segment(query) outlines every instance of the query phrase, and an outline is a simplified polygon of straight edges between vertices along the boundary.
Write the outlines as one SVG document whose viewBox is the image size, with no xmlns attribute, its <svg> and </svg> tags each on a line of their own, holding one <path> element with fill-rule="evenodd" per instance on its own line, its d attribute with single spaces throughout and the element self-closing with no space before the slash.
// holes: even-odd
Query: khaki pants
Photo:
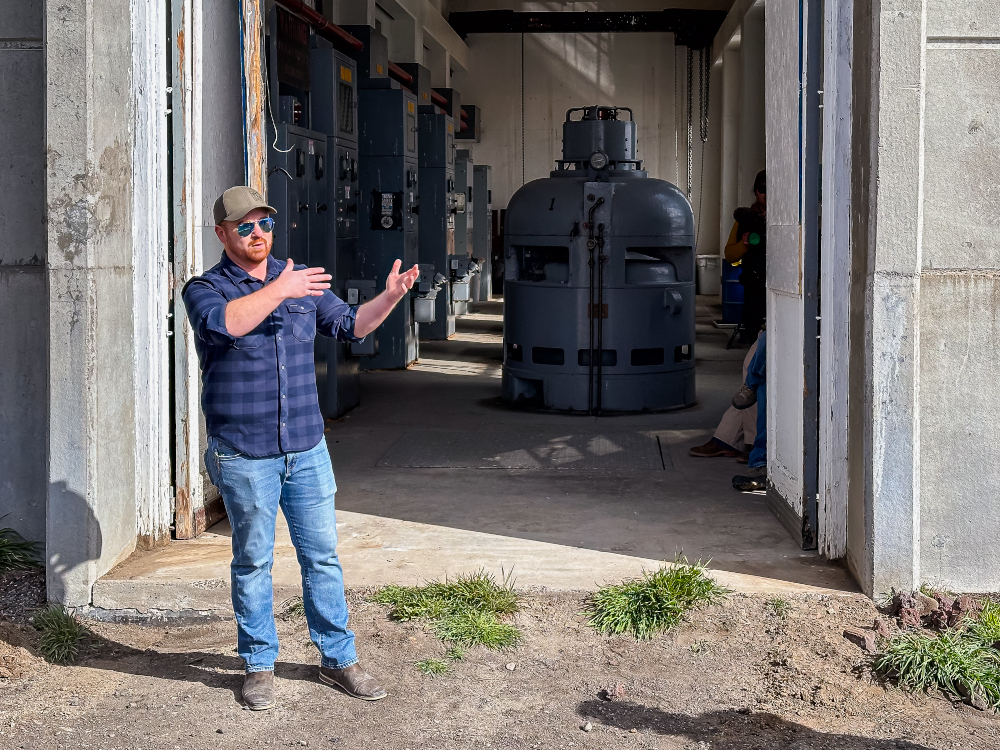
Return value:
<svg viewBox="0 0 1000 750">
<path fill-rule="evenodd" d="M 753 445 L 756 435 L 757 411 L 756 406 L 743 410 L 738 410 L 730 406 L 723 416 L 712 438 L 724 443 L 737 450 L 743 451 L 748 450 Z M 743 367 L 743 377 L 746 378 L 747 369 L 752 358 L 757 349 L 758 341 L 754 341 L 744 360 Z"/>
</svg>

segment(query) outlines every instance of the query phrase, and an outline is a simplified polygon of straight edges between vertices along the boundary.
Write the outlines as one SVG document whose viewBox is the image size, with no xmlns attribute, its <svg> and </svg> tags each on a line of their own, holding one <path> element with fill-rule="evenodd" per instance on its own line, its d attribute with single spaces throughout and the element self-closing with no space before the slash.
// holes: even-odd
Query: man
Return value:
<svg viewBox="0 0 1000 750">
<path fill-rule="evenodd" d="M 350 307 L 330 291 L 331 275 L 320 269 L 279 262 L 270 256 L 275 212 L 254 189 L 241 186 L 227 189 L 214 204 L 215 230 L 224 250 L 220 263 L 187 283 L 183 295 L 203 373 L 202 407 L 206 418 L 208 443 L 205 459 L 210 478 L 221 492 L 232 527 L 232 599 L 237 621 L 239 654 L 246 664 L 242 696 L 247 708 L 264 711 L 274 705 L 273 669 L 278 652 L 271 573 L 277 507 L 285 514 L 302 573 L 304 607 L 310 634 L 321 655 L 319 679 L 363 700 L 379 700 L 388 694 L 358 663 L 353 632 L 349 629 L 342 570 L 336 553 L 335 485 L 315 383 L 314 340 L 317 333 L 355 343 L 377 328 L 412 286 L 419 274 L 416 266 L 401 274 L 398 259 L 387 279 L 385 292 L 359 307 Z"/>
<path fill-rule="evenodd" d="M 766 170 L 761 170 L 755 177 L 753 188 L 755 203 L 748 208 L 737 209 L 734 213 L 735 221 L 725 248 L 725 259 L 731 264 L 740 263 L 741 271 L 739 280 L 744 289 L 744 304 L 741 325 L 743 329 L 743 341 L 755 341 L 763 325 L 766 313 Z"/>
<path fill-rule="evenodd" d="M 755 443 L 757 420 L 756 410 L 738 409 L 731 405 L 724 414 L 712 438 L 706 443 L 689 449 L 689 455 L 696 457 L 715 458 L 713 457 L 734 458 L 741 463 L 747 463 L 749 451 L 745 446 L 751 446 Z M 758 347 L 758 341 L 755 341 L 744 358 L 743 369 L 744 380 L 746 379 L 748 368 Z"/>
<path fill-rule="evenodd" d="M 757 349 L 747 368 L 744 383 L 732 400 L 733 407 L 739 410 L 747 410 L 756 404 L 756 435 L 749 456 L 748 469 L 744 474 L 734 476 L 732 482 L 735 489 L 742 491 L 766 490 L 767 473 L 766 398 L 766 331 L 761 331 L 758 341 Z"/>
</svg>

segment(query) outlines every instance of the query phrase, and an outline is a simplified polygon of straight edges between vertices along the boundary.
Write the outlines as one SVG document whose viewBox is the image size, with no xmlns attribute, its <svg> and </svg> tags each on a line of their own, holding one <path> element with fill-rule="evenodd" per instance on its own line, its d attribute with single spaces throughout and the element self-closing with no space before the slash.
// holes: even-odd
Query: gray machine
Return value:
<svg viewBox="0 0 1000 750">
<path fill-rule="evenodd" d="M 355 61 L 332 47 L 325 39 L 312 35 L 310 55 L 311 91 L 310 99 L 312 128 L 327 135 L 328 162 L 326 171 L 328 228 L 324 256 L 310 259 L 310 265 L 325 267 L 334 278 L 332 289 L 343 300 L 349 299 L 348 281 L 358 275 L 355 265 L 358 237 L 358 179 L 357 73 Z M 316 344 L 316 372 L 321 410 L 326 418 L 337 418 L 359 404 L 359 359 L 351 354 L 351 344 L 318 337 Z M 361 347 L 374 353 L 373 332 Z"/>
<path fill-rule="evenodd" d="M 492 240 L 492 170 L 489 165 L 475 165 L 473 170 L 472 191 L 472 256 L 480 266 L 477 294 L 473 298 L 479 301 L 490 301 L 492 294 L 492 271 L 493 263 Z"/>
<path fill-rule="evenodd" d="M 473 204 L 473 176 L 474 168 L 472 152 L 466 149 L 456 150 L 455 167 L 455 256 L 451 261 L 449 273 L 451 283 L 454 315 L 459 316 L 468 314 L 470 301 L 478 299 L 479 275 L 479 263 L 473 256 L 473 223 L 474 219 Z"/>
<path fill-rule="evenodd" d="M 360 302 L 366 291 L 359 282 L 373 282 L 375 290 L 382 288 L 395 260 L 400 259 L 404 270 L 418 263 L 418 150 L 416 97 L 388 77 L 387 39 L 367 26 L 350 26 L 346 29 L 365 44 L 356 55 L 358 80 L 358 212 L 357 279 L 348 285 L 349 298 L 356 295 Z M 411 296 L 395 307 L 378 332 L 377 351 L 362 361 L 362 369 L 403 369 L 418 358 L 418 328 Z"/>
<path fill-rule="evenodd" d="M 694 227 L 691 206 L 681 191 L 668 182 L 649 178 L 636 157 L 636 127 L 629 108 L 594 106 L 568 110 L 563 129 L 563 158 L 548 178 L 531 181 L 513 195 L 507 209 L 505 239 L 503 400 L 543 408 L 596 414 L 679 408 L 695 403 L 694 341 L 695 337 Z M 628 111 L 629 120 L 617 119 Z"/>
<path fill-rule="evenodd" d="M 419 240 L 419 255 L 422 274 L 427 278 L 433 278 L 440 274 L 446 277 L 455 251 L 455 157 L 454 139 L 455 122 L 450 113 L 435 104 L 430 82 L 430 70 L 418 64 L 402 64 L 402 68 L 413 77 L 413 89 L 418 104 L 420 211 Z M 434 299 L 433 319 L 420 325 L 420 337 L 425 340 L 444 340 L 455 333 L 455 321 L 450 284 L 442 284 Z"/>
</svg>

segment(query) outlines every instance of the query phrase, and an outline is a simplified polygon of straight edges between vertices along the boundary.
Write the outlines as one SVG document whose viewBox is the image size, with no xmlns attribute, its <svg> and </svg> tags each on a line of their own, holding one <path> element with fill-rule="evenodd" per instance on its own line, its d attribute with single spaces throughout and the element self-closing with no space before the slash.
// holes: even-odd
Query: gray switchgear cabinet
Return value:
<svg viewBox="0 0 1000 750">
<path fill-rule="evenodd" d="M 569 110 L 563 129 L 563 158 L 548 178 L 528 182 L 511 197 L 506 214 L 505 235 L 503 399 L 542 408 L 593 413 L 673 409 L 695 403 L 694 341 L 695 337 L 694 227 L 691 206 L 681 191 L 666 181 L 648 178 L 635 154 L 636 129 L 628 108 L 594 106 Z M 629 120 L 617 119 L 622 112 L 629 113 Z"/>
</svg>

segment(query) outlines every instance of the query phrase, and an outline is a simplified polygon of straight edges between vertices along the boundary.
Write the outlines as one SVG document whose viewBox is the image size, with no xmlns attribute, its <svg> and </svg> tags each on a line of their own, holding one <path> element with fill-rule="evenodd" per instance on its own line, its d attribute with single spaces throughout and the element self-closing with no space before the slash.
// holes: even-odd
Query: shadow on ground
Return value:
<svg viewBox="0 0 1000 750">
<path fill-rule="evenodd" d="M 628 731 L 632 729 L 666 735 L 687 737 L 693 742 L 703 742 L 713 750 L 932 750 L 926 746 L 903 739 L 875 739 L 859 736 L 820 732 L 769 713 L 744 713 L 734 710 L 721 710 L 694 716 L 669 712 L 633 703 L 591 700 L 580 703 L 576 711 L 583 718 Z"/>
</svg>

